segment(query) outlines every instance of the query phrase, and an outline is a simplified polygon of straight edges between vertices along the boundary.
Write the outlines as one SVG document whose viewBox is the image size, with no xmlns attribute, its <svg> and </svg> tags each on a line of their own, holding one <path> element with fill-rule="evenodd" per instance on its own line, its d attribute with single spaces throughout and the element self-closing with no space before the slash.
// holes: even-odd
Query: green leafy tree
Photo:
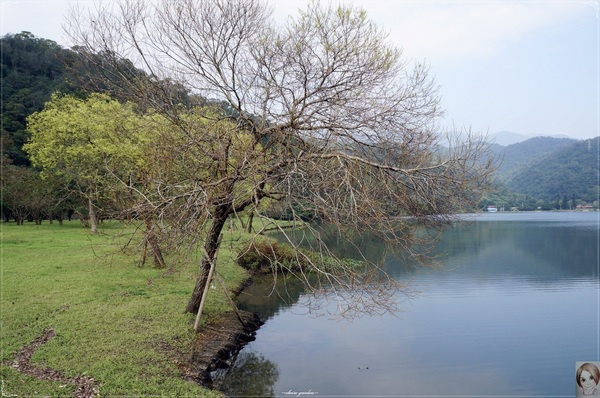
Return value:
<svg viewBox="0 0 600 398">
<path fill-rule="evenodd" d="M 28 129 L 31 133 L 31 139 L 24 147 L 29 154 L 33 164 L 48 173 L 62 176 L 67 184 L 74 186 L 87 201 L 92 233 L 97 227 L 95 202 L 99 202 L 105 192 L 111 189 L 106 166 L 128 170 L 130 164 L 138 161 L 138 152 L 134 143 L 135 135 L 130 135 L 133 125 L 128 124 L 136 117 L 131 105 L 122 105 L 106 96 L 93 94 L 85 100 L 66 95 L 55 94 L 42 110 L 28 117 Z"/>
</svg>

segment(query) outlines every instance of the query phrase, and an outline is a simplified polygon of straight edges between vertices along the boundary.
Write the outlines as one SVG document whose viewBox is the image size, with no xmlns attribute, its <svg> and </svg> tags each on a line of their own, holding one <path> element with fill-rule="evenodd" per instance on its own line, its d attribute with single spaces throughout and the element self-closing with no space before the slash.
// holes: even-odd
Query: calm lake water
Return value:
<svg viewBox="0 0 600 398">
<path fill-rule="evenodd" d="M 599 212 L 558 213 L 497 213 L 472 216 L 471 221 L 446 231 L 437 249 L 445 254 L 442 269 L 408 269 L 396 262 L 390 263 L 390 273 L 418 293 L 410 299 L 400 294 L 402 312 L 394 316 L 365 316 L 350 322 L 311 316 L 302 304 L 303 296 L 298 291 L 299 301 L 286 304 L 273 298 L 257 300 L 251 294 L 262 297 L 266 285 L 257 281 L 240 305 L 263 314 L 267 323 L 257 332 L 257 339 L 241 351 L 234 366 L 227 371 L 222 388 L 232 396 L 308 396 L 312 397 L 345 396 L 521 396 L 546 397 L 575 395 L 575 362 L 580 361 L 600 361 Z"/>
</svg>

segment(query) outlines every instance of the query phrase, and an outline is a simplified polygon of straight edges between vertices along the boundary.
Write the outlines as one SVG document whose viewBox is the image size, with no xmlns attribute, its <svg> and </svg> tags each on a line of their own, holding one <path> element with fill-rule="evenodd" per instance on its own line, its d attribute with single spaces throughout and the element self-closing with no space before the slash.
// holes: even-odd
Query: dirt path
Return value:
<svg viewBox="0 0 600 398">
<path fill-rule="evenodd" d="M 60 382 L 64 384 L 70 384 L 75 386 L 75 398 L 89 398 L 94 397 L 98 394 L 99 386 L 92 377 L 86 376 L 66 377 L 57 370 L 50 368 L 37 366 L 31 363 L 31 358 L 38 347 L 46 343 L 56 335 L 53 329 L 47 329 L 31 343 L 25 346 L 19 351 L 14 354 L 11 360 L 4 363 L 17 371 L 36 378 L 40 380 L 47 380 Z"/>
</svg>

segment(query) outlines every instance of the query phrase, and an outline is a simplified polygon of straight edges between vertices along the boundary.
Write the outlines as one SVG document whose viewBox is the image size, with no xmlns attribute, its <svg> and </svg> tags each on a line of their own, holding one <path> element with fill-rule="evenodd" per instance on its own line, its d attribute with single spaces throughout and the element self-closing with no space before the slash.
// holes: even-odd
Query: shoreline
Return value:
<svg viewBox="0 0 600 398">
<path fill-rule="evenodd" d="M 264 323 L 260 318 L 258 314 L 245 311 L 231 311 L 205 326 L 198 332 L 192 347 L 188 367 L 182 369 L 184 379 L 195 382 L 212 390 L 219 390 L 211 375 L 215 371 L 219 369 L 226 369 L 230 367 L 235 356 L 250 342 L 255 340 L 257 332 Z M 248 286 L 253 283 L 250 276 L 235 293 L 235 298 Z"/>
</svg>

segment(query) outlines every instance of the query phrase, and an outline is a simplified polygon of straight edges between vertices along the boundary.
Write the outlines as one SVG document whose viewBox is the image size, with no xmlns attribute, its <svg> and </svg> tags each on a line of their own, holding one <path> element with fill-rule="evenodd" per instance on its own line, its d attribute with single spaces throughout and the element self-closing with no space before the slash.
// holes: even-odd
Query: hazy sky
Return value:
<svg viewBox="0 0 600 398">
<path fill-rule="evenodd" d="M 439 85 L 446 116 L 441 124 L 448 127 L 471 128 L 476 131 L 493 133 L 501 131 L 509 131 L 527 135 L 548 135 L 563 134 L 576 138 L 589 138 L 600 135 L 600 1 L 556 0 L 533 0 L 525 1 L 495 0 L 463 1 L 453 0 L 349 0 L 344 2 L 363 8 L 373 20 L 389 32 L 391 42 L 404 49 L 404 57 L 429 63 Z M 53 40 L 66 47 L 70 44 L 64 39 L 62 28 L 69 0 L 1 0 L 1 35 L 28 31 L 39 37 Z M 286 15 L 295 14 L 298 8 L 303 8 L 308 0 L 272 0 L 276 19 L 283 22 Z M 92 5 L 93 1 L 71 0 L 82 5 Z"/>
</svg>

